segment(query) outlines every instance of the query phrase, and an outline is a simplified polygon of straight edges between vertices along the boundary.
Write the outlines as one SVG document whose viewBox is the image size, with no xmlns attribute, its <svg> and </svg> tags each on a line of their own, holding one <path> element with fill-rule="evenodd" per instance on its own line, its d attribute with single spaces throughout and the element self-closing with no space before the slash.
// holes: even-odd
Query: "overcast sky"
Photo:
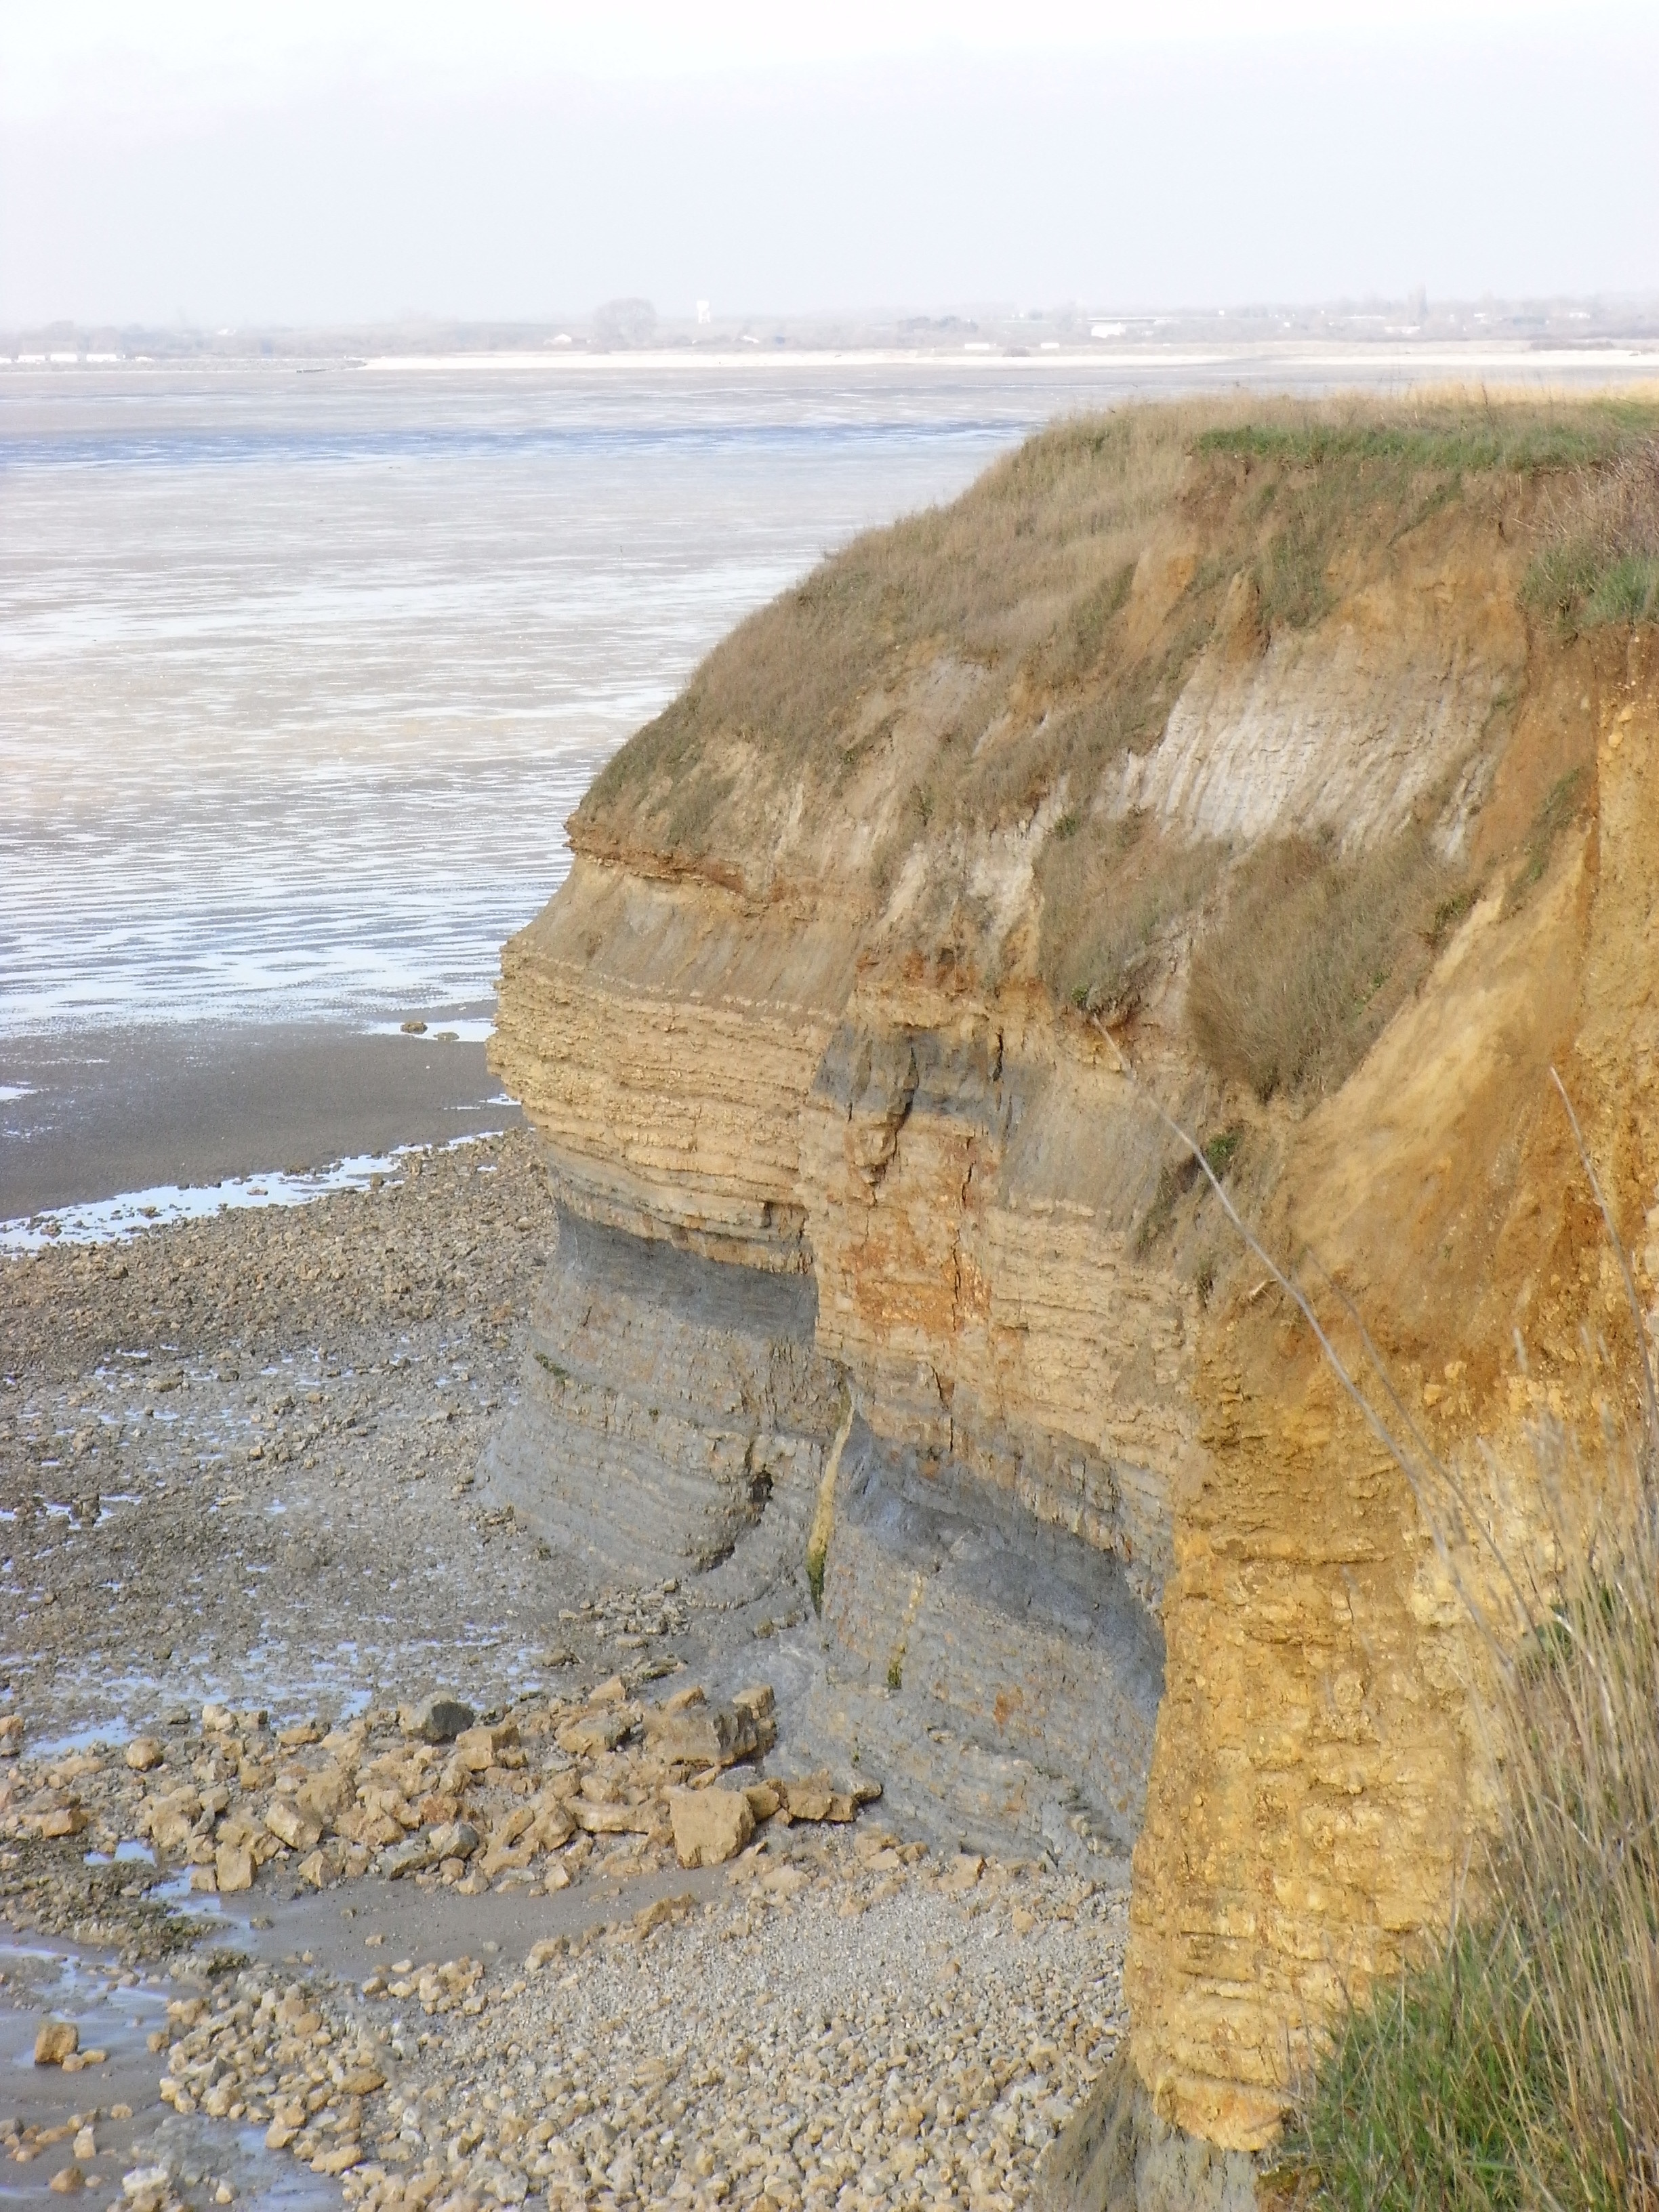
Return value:
<svg viewBox="0 0 1659 2212">
<path fill-rule="evenodd" d="M 1348 297 L 1659 292 L 1659 0 L 0 0 L 0 321 L 333 322 L 407 314 L 548 319 L 633 293 L 678 316 L 703 297 L 720 313 L 1014 304 L 1170 307 Z"/>
</svg>

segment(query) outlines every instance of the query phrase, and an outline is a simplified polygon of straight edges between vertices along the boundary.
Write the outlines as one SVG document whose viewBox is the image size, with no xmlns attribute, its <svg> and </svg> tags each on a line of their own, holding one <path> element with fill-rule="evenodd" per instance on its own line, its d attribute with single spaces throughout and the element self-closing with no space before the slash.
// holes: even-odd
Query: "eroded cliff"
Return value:
<svg viewBox="0 0 1659 2212">
<path fill-rule="evenodd" d="M 738 1605 L 809 1588 L 823 1630 L 810 1721 L 934 1824 L 1086 1858 L 1133 1848 L 1133 2061 L 1165 2119 L 1235 2148 L 1269 2137 L 1300 2037 L 1446 1911 L 1481 1804 L 1466 1620 L 1446 1571 L 1480 1531 L 1407 1490 L 1153 1105 L 1178 1117 L 1276 1251 L 1316 1257 L 1358 1307 L 1413 1413 L 1466 1480 L 1468 1513 L 1525 1547 L 1532 1524 L 1517 1445 L 1532 1408 L 1590 1420 L 1629 1389 L 1633 1332 L 1547 1073 L 1555 1065 L 1579 1103 L 1652 1297 L 1645 1215 L 1659 1203 L 1653 1076 L 1659 708 L 1652 628 L 1603 623 L 1537 580 L 1605 471 L 1651 453 L 1651 410 L 1443 406 L 1414 412 L 1140 410 L 1048 432 L 952 507 L 860 541 L 734 635 L 602 776 L 573 821 L 570 879 L 507 951 L 495 1063 L 539 1129 L 565 1224 L 537 1327 L 525 1413 L 498 1451 L 495 1478 L 599 1573 L 672 1562 Z"/>
</svg>

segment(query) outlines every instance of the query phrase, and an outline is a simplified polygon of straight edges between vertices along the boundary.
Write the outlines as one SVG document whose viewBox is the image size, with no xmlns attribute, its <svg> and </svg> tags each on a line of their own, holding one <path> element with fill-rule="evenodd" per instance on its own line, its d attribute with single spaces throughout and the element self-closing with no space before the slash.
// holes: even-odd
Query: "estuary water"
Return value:
<svg viewBox="0 0 1659 2212">
<path fill-rule="evenodd" d="M 562 823 L 604 758 L 670 697 L 720 635 L 861 527 L 953 494 L 1037 422 L 1093 396 L 1087 372 L 1012 374 L 943 366 L 698 368 L 559 362 L 0 373 L 0 1038 L 106 1025 L 355 1018 L 487 1000 L 503 937 L 540 908 L 568 865 Z"/>
</svg>

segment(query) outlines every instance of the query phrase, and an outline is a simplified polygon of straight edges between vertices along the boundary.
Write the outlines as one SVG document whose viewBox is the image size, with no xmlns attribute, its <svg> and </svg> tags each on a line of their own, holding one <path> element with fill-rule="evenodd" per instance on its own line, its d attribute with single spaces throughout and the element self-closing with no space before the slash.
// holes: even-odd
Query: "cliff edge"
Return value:
<svg viewBox="0 0 1659 2212">
<path fill-rule="evenodd" d="M 734 1607 L 815 1608 L 823 1662 L 803 1692 L 812 1725 L 937 1826 L 1097 1863 L 1133 1849 L 1131 2062 L 1159 2122 L 1242 2152 L 1270 2140 L 1307 2034 L 1447 1913 L 1483 1803 L 1467 1622 L 1446 1571 L 1493 1531 L 1523 1552 L 1535 1533 L 1518 1443 L 1537 1409 L 1592 1423 L 1632 1391 L 1633 1325 L 1547 1073 L 1556 1066 L 1578 1107 L 1649 1300 L 1659 1273 L 1659 663 L 1641 535 L 1659 507 L 1653 404 L 1459 404 L 1139 408 L 1053 428 L 995 466 L 959 501 L 860 539 L 735 632 L 603 773 L 572 822 L 569 880 L 506 951 L 494 1063 L 539 1131 L 562 1223 L 518 1419 L 494 1471 L 596 1575 L 671 1565 Z M 1243 1212 L 1306 1280 L 1346 1344 L 1351 1298 L 1414 1416 L 1463 1480 L 1464 1519 L 1413 1494 L 1336 1387 L 1297 1313 L 1246 1255 L 1155 1101 L 1192 1133 Z"/>
</svg>

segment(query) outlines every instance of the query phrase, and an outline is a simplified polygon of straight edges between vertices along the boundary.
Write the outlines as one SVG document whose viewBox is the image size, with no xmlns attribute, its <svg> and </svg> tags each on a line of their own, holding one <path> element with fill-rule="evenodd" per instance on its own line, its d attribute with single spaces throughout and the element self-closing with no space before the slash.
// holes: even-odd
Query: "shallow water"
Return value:
<svg viewBox="0 0 1659 2212">
<path fill-rule="evenodd" d="M 94 1244 L 118 1243 L 175 1222 L 210 1218 L 227 1211 L 299 1206 L 337 1192 L 368 1189 L 396 1179 L 409 1152 L 422 1148 L 410 1146 L 385 1154 L 353 1156 L 309 1173 L 273 1170 L 201 1185 L 158 1185 L 101 1200 L 65 1206 L 32 1216 L 0 1219 L 0 1254 L 36 1252 L 54 1243 Z M 480 1141 L 478 1134 L 459 1138 L 442 1149 L 454 1151 Z"/>
<path fill-rule="evenodd" d="M 0 2103 L 37 2124 L 57 2121 L 70 2107 L 96 2114 L 98 2187 L 85 2203 L 120 2202 L 120 2174 L 136 2166 L 166 2164 L 187 2206 L 204 2208 L 219 2180 L 229 2184 L 243 2212 L 330 2212 L 343 2201 L 340 2186 L 264 2145 L 263 2128 L 202 2114 L 179 2115 L 161 2105 L 156 2089 L 162 2063 L 146 2050 L 147 2033 L 165 2023 L 168 1999 L 200 1992 L 153 1974 L 125 1972 L 116 1963 L 52 1941 L 0 1940 Z M 75 2021 L 82 2047 L 105 2050 L 106 2061 L 70 2078 L 33 2065 L 33 2039 L 43 2014 Z M 70 2159 L 66 2140 L 25 2166 L 0 2166 L 0 2203 L 44 2206 L 62 2201 L 49 2192 L 50 2175 Z M 124 2100 L 132 2107 L 130 2121 L 112 2121 L 108 2107 Z M 184 1899 L 193 1910 L 218 1901 L 195 1897 Z"/>
<path fill-rule="evenodd" d="M 143 370 L 0 377 L 0 1034 L 119 1022 L 374 1014 L 488 998 L 502 939 L 540 908 L 566 867 L 562 823 L 604 757 L 669 697 L 720 634 L 860 527 L 955 492 L 1036 421 L 1089 395 L 1075 376 L 865 369 L 669 374 L 552 368 Z"/>
</svg>

